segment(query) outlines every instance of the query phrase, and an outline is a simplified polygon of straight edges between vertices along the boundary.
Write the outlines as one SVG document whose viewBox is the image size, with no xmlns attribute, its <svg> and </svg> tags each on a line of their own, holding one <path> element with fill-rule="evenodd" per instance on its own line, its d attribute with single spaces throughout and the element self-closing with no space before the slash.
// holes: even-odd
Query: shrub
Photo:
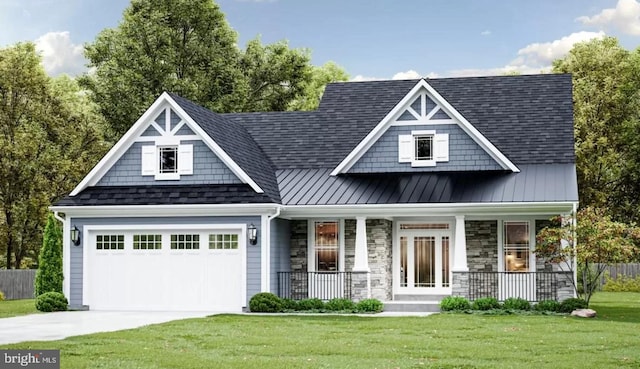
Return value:
<svg viewBox="0 0 640 369">
<path fill-rule="evenodd" d="M 43 244 L 39 256 L 39 268 L 36 275 L 35 286 L 35 295 L 38 296 L 47 292 L 57 292 L 62 293 L 63 278 L 62 255 L 62 233 L 53 215 L 49 214 L 44 233 L 43 240 Z"/>
<path fill-rule="evenodd" d="M 511 297 L 513 298 L 508 298 L 504 301 L 503 306 L 504 309 L 517 310 L 530 310 L 531 308 L 531 304 L 527 300 L 520 298 L 515 298 Z"/>
<path fill-rule="evenodd" d="M 37 310 L 44 312 L 61 311 L 66 311 L 68 306 L 68 302 L 66 298 L 62 293 L 56 292 L 47 292 L 36 297 L 35 305 Z"/>
<path fill-rule="evenodd" d="M 0 293 L 0 301 L 3 301 L 5 298 L 5 296 L 3 292 L 1 290 Z"/>
<path fill-rule="evenodd" d="M 553 312 L 557 312 L 559 311 L 560 303 L 554 300 L 543 300 L 545 301 L 541 301 L 533 306 L 533 310 L 544 312 L 542 311 Z"/>
<path fill-rule="evenodd" d="M 325 309 L 329 311 L 354 311 L 356 304 L 352 300 L 344 298 L 336 298 L 329 301 L 325 304 Z"/>
<path fill-rule="evenodd" d="M 469 301 L 465 298 L 460 296 L 446 296 L 440 303 L 440 309 L 443 311 L 456 311 L 469 310 L 471 306 Z"/>
<path fill-rule="evenodd" d="M 277 296 L 271 293 L 266 292 L 262 292 L 255 295 L 251 298 L 249 304 L 251 312 L 255 312 L 274 313 L 282 311 L 282 303 L 281 299 Z"/>
<path fill-rule="evenodd" d="M 282 309 L 284 311 L 294 311 L 298 310 L 298 302 L 295 300 L 287 298 L 283 299 L 281 299 Z"/>
<path fill-rule="evenodd" d="M 501 306 L 499 302 L 496 298 L 490 297 L 484 297 L 486 298 L 481 298 L 477 299 L 472 303 L 471 308 L 474 310 L 487 310 L 500 309 Z"/>
<path fill-rule="evenodd" d="M 613 279 L 609 276 L 605 274 L 605 283 L 603 286 L 603 291 L 612 292 L 640 292 L 640 275 L 635 278 L 630 277 L 622 275 L 615 279 Z"/>
<path fill-rule="evenodd" d="M 566 313 L 570 313 L 575 310 L 578 309 L 583 309 L 588 307 L 588 306 L 587 302 L 583 299 L 579 298 L 570 298 L 561 302 L 559 306 L 558 312 Z"/>
<path fill-rule="evenodd" d="M 356 311 L 362 313 L 378 313 L 383 311 L 383 304 L 380 300 L 374 299 L 365 299 L 358 302 L 355 307 Z"/>
<path fill-rule="evenodd" d="M 300 311 L 319 310 L 321 310 L 325 308 L 325 303 L 321 300 L 317 298 L 311 298 L 309 299 L 303 299 L 297 302 L 299 312 Z"/>
</svg>

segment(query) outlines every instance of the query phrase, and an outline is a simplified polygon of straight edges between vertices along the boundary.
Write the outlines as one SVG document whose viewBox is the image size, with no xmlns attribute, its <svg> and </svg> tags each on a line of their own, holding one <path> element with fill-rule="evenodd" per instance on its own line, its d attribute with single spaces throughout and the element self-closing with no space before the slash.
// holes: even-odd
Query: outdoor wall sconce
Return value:
<svg viewBox="0 0 640 369">
<path fill-rule="evenodd" d="M 72 243 L 76 246 L 79 246 L 80 244 L 80 230 L 74 225 L 70 232 L 71 234 L 71 239 Z"/>
<path fill-rule="evenodd" d="M 250 224 L 247 231 L 248 231 L 248 236 L 250 245 L 256 245 L 257 243 L 257 229 L 253 223 L 251 224 Z"/>
</svg>

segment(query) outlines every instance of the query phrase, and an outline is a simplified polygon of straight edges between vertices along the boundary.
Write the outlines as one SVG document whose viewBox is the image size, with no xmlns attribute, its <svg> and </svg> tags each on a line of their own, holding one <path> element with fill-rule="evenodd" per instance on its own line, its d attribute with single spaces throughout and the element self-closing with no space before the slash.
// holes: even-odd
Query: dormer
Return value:
<svg viewBox="0 0 640 369">
<path fill-rule="evenodd" d="M 443 172 L 448 171 L 507 171 L 519 172 L 518 168 L 504 155 L 434 89 L 424 80 L 420 80 L 404 97 L 349 154 L 333 171 L 332 175 L 351 173 Z"/>
</svg>

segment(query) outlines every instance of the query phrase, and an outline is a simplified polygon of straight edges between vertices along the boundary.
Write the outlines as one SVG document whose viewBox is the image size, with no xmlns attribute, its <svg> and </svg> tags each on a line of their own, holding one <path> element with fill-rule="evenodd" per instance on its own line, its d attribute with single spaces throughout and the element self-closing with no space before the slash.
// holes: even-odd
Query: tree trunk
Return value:
<svg viewBox="0 0 640 369">
<path fill-rule="evenodd" d="M 7 243 L 6 248 L 7 246 L 6 255 L 6 269 L 11 269 L 11 257 L 13 252 L 13 248 L 12 225 L 12 216 L 10 211 L 5 211 L 5 218 L 7 229 Z"/>
</svg>

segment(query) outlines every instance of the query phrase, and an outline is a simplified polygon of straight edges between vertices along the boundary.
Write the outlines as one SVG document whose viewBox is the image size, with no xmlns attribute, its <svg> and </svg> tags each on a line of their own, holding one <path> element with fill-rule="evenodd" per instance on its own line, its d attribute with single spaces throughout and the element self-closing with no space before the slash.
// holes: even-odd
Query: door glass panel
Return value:
<svg viewBox="0 0 640 369">
<path fill-rule="evenodd" d="M 335 221 L 325 221 L 321 222 L 315 222 L 315 243 L 314 247 L 315 251 L 315 271 L 338 271 L 339 239 L 339 235 L 338 231 L 339 227 L 339 223 Z"/>
<path fill-rule="evenodd" d="M 415 237 L 414 240 L 414 287 L 435 287 L 435 237 Z"/>
<path fill-rule="evenodd" d="M 442 287 L 450 287 L 449 276 L 449 237 L 445 235 L 442 239 Z"/>
<path fill-rule="evenodd" d="M 400 287 L 407 287 L 408 283 L 407 278 L 408 267 L 407 262 L 407 237 L 403 235 L 400 239 Z"/>
<path fill-rule="evenodd" d="M 528 272 L 530 268 L 529 264 L 530 252 L 530 237 L 529 222 L 504 222 L 504 270 L 508 272 Z"/>
</svg>

